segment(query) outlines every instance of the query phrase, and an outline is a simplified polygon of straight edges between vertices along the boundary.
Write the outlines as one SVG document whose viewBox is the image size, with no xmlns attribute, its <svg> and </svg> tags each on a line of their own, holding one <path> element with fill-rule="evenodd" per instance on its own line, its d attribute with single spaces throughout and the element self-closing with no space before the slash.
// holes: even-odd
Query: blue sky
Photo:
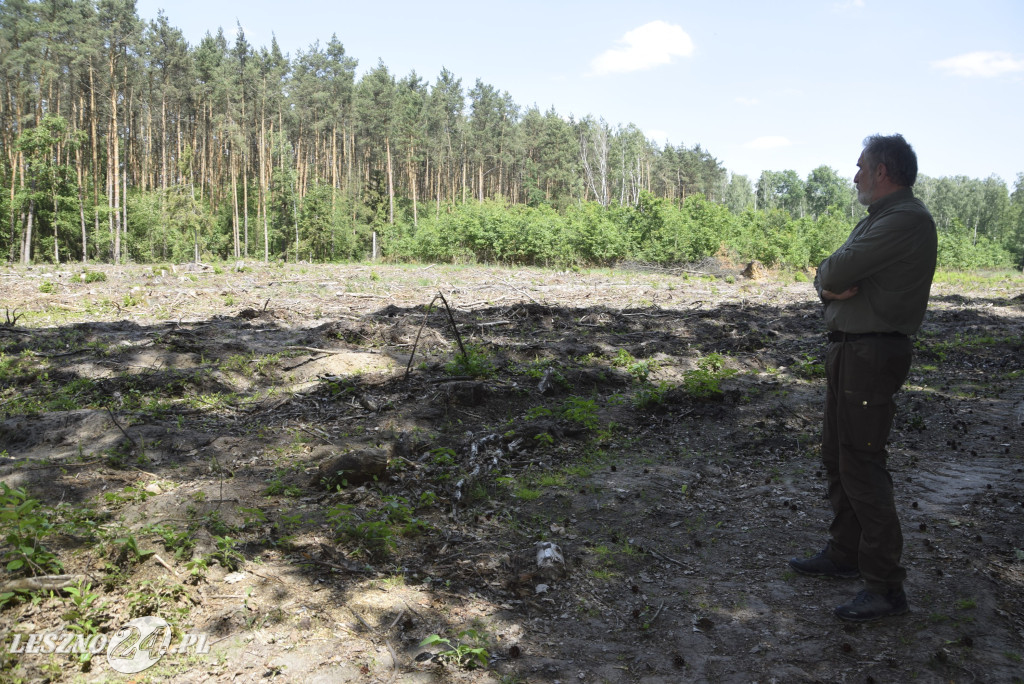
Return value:
<svg viewBox="0 0 1024 684">
<path fill-rule="evenodd" d="M 517 104 L 555 110 L 562 116 L 600 116 L 613 126 L 634 123 L 658 144 L 702 145 L 730 171 L 756 180 L 762 170 L 795 170 L 802 176 L 823 163 L 852 179 L 863 138 L 869 134 L 901 132 L 917 150 L 921 172 L 931 176 L 1001 177 L 1011 189 L 1024 164 L 1024 2 L 1020 0 L 809 0 L 790 1 L 634 0 L 629 2 L 537 0 L 491 3 L 457 0 L 442 3 L 299 0 L 137 0 L 138 14 L 145 20 L 155 19 L 160 8 L 193 46 L 219 26 L 232 41 L 239 24 L 254 46 L 269 46 L 273 35 L 292 58 L 318 40 L 323 47 L 334 33 L 359 64 L 360 75 L 382 61 L 397 78 L 414 71 L 432 84 L 444 66 L 460 79 L 467 92 L 478 79 L 510 94 Z"/>
</svg>

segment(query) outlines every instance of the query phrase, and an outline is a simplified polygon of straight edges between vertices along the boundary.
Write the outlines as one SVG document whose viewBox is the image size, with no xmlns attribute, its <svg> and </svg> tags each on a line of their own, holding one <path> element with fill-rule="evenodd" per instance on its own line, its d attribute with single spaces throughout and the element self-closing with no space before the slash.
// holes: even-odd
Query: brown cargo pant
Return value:
<svg viewBox="0 0 1024 684">
<path fill-rule="evenodd" d="M 827 386 L 822 443 L 822 454 L 828 477 L 828 493 L 834 514 L 827 554 L 836 564 L 859 568 L 868 590 L 881 594 L 900 589 L 907 573 L 901 565 L 903 538 L 894 502 L 892 478 L 887 468 L 886 444 L 896 409 L 893 397 L 906 379 L 912 358 L 912 341 L 901 337 L 865 337 L 853 341 L 833 342 L 828 347 L 826 366 Z"/>
</svg>

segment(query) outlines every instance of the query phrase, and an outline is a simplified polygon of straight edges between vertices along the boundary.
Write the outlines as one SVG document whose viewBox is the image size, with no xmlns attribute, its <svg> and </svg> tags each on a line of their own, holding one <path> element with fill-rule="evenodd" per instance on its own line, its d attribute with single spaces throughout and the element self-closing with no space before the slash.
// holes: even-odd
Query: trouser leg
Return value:
<svg viewBox="0 0 1024 684">
<path fill-rule="evenodd" d="M 828 477 L 828 492 L 834 516 L 830 529 L 829 555 L 837 564 L 859 567 L 869 589 L 880 592 L 901 587 L 906 574 L 900 563 L 903 541 L 898 515 L 894 505 L 892 480 L 887 468 L 886 444 L 895 412 L 893 396 L 905 380 L 910 365 L 911 343 L 906 339 L 867 338 L 856 342 L 834 343 L 829 346 L 826 368 L 828 380 L 823 431 L 822 454 Z"/>
</svg>

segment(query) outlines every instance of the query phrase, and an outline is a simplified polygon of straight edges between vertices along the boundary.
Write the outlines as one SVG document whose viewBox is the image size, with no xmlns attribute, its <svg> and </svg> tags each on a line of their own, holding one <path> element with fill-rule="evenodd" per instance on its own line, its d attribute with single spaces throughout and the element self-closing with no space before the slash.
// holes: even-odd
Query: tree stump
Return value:
<svg viewBox="0 0 1024 684">
<path fill-rule="evenodd" d="M 337 447 L 323 446 L 313 449 L 312 456 L 314 460 L 322 460 L 312 483 L 332 490 L 338 486 L 357 485 L 376 479 L 381 479 L 385 476 L 388 463 L 388 454 L 386 450 L 373 448 L 369 448 L 340 452 Z"/>
<path fill-rule="evenodd" d="M 768 270 L 760 261 L 754 260 L 755 261 L 749 262 L 741 273 L 742 276 L 754 280 L 758 280 L 767 276 L 768 274 Z"/>
</svg>

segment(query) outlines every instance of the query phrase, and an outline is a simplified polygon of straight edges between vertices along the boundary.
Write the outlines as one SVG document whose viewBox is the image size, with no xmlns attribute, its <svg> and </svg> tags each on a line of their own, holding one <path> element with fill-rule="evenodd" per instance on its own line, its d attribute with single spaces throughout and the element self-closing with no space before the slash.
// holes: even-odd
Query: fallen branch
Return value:
<svg viewBox="0 0 1024 684">
<path fill-rule="evenodd" d="M 2 324 L 3 327 L 13 327 L 16 325 L 19 318 L 25 314 L 23 313 L 19 315 L 16 308 L 13 310 L 8 310 L 5 306 L 5 323 Z"/>
<path fill-rule="evenodd" d="M 540 302 L 539 302 L 525 291 L 509 282 L 507 280 L 503 280 L 504 284 L 510 288 L 518 292 L 536 304 L 543 306 L 548 306 Z"/>
<path fill-rule="evenodd" d="M 50 591 L 61 590 L 81 583 L 87 580 L 85 575 L 74 574 L 76 575 L 48 575 L 33 577 L 20 578 L 6 582 L 0 587 L 0 591 L 23 591 L 46 590 Z"/>
<path fill-rule="evenodd" d="M 385 644 L 392 658 L 393 668 L 392 672 L 388 680 L 389 684 L 395 680 L 399 673 L 399 668 L 398 657 L 390 641 L 385 640 Z"/>
<path fill-rule="evenodd" d="M 388 631 L 392 630 L 398 623 L 405 614 L 405 610 L 402 609 L 393 621 L 388 628 Z"/>
<path fill-rule="evenodd" d="M 432 300 L 428 306 L 414 342 L 404 377 L 406 381 L 409 376 L 415 354 L 421 334 L 431 310 L 438 299 L 442 301 L 444 305 L 462 357 L 468 359 L 463 343 L 451 310 L 443 294 L 439 292 Z"/>
<path fill-rule="evenodd" d="M 350 607 L 349 609 L 353 616 L 355 616 L 360 623 L 370 632 L 372 633 L 375 631 L 355 610 Z"/>
<path fill-rule="evenodd" d="M 74 355 L 85 352 L 94 351 L 92 348 L 80 348 L 74 350 L 58 353 L 53 353 L 39 352 L 32 350 L 28 350 L 31 355 L 41 358 L 56 358 Z"/>
<path fill-rule="evenodd" d="M 49 469 L 54 468 L 60 468 L 83 467 L 103 463 L 105 459 L 99 459 L 76 463 L 69 463 L 64 461 L 43 465 L 28 467 L 19 467 L 19 471 L 32 471 Z M 35 460 L 29 459 L 25 459 L 19 462 L 26 463 L 36 462 Z M 10 460 L 14 462 L 15 458 Z"/>
<path fill-rule="evenodd" d="M 330 350 L 312 347 L 300 346 L 286 346 L 285 349 L 305 351 L 313 353 L 320 353 L 334 355 L 348 353 L 348 350 Z"/>
<path fill-rule="evenodd" d="M 646 540 L 638 538 L 628 540 L 630 544 L 638 548 L 642 551 L 664 561 L 669 562 L 685 569 L 692 569 L 688 565 L 680 561 L 667 556 L 652 548 L 652 544 Z"/>
<path fill-rule="evenodd" d="M 176 570 L 165 561 L 157 554 L 154 554 L 154 560 L 156 561 L 165 568 L 173 574 L 176 575 L 178 574 Z"/>
<path fill-rule="evenodd" d="M 139 449 L 138 445 L 134 439 L 129 435 L 117 420 L 110 408 L 107 405 L 106 409 L 111 419 L 118 428 L 131 443 L 136 450 Z"/>
</svg>

